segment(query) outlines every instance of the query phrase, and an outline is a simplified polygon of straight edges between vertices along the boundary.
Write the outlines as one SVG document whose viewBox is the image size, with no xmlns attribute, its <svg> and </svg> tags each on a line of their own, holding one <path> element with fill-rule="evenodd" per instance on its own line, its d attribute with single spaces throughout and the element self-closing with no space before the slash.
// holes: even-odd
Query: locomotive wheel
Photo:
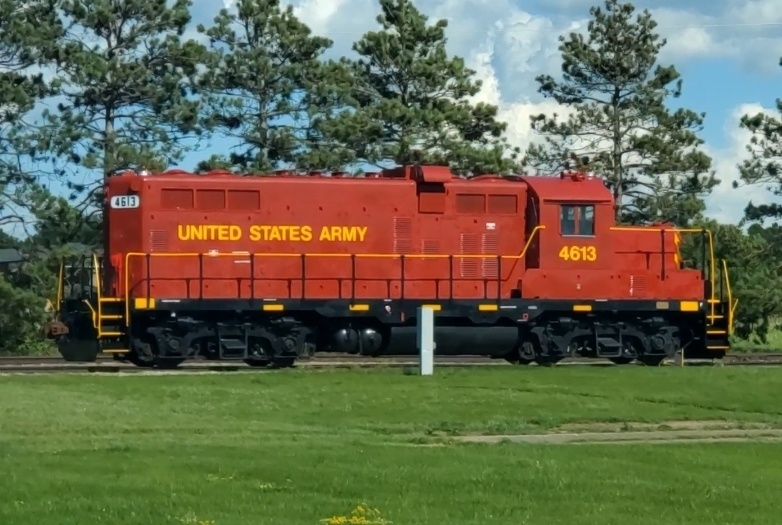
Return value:
<svg viewBox="0 0 782 525">
<path fill-rule="evenodd" d="M 277 357 L 273 359 L 272 364 L 273 368 L 290 368 L 294 366 L 297 357 Z"/>
<path fill-rule="evenodd" d="M 525 366 L 529 365 L 533 362 L 535 358 L 529 359 L 525 357 L 521 357 L 517 351 L 513 351 L 503 357 L 504 360 L 511 364 Z"/>
<path fill-rule="evenodd" d="M 128 361 L 140 368 L 149 368 L 156 367 L 162 369 L 175 369 L 187 359 L 184 357 L 159 357 L 154 351 L 156 348 L 156 342 L 153 336 L 146 334 L 141 339 L 133 342 L 132 350 L 127 356 Z"/>
<path fill-rule="evenodd" d="M 640 356 L 636 359 L 640 362 L 646 366 L 659 366 L 666 357 L 667 356 L 653 356 Z"/>
<path fill-rule="evenodd" d="M 185 361 L 185 358 L 165 358 L 155 357 L 154 363 L 158 368 L 165 369 L 174 369 L 178 367 L 181 363 Z"/>
<path fill-rule="evenodd" d="M 253 367 L 265 367 L 267 366 L 272 362 L 268 359 L 247 359 L 243 360 L 246 365 Z"/>
<path fill-rule="evenodd" d="M 532 360 L 520 358 L 516 356 L 510 357 L 506 356 L 505 359 L 508 362 L 512 364 L 517 365 L 527 366 L 531 364 L 535 360 Z"/>
<path fill-rule="evenodd" d="M 128 355 L 128 360 L 134 365 L 140 368 L 151 368 L 155 367 L 163 369 L 175 369 L 186 359 L 182 358 L 160 358 L 156 357 L 151 360 L 145 360 L 134 354 Z"/>
<path fill-rule="evenodd" d="M 545 356 L 539 355 L 535 357 L 535 361 L 539 366 L 546 367 L 550 367 L 555 365 L 563 358 L 561 357 Z"/>
<path fill-rule="evenodd" d="M 252 367 L 266 367 L 273 363 L 273 359 L 268 356 L 274 355 L 275 350 L 272 341 L 265 337 L 259 337 L 253 341 L 254 345 L 252 349 L 251 356 L 243 360 L 244 363 Z"/>
<path fill-rule="evenodd" d="M 504 356 L 504 359 L 511 364 L 524 365 L 524 366 L 529 365 L 535 361 L 536 357 L 535 345 L 530 341 L 526 341 L 521 344 L 519 348 L 511 352 Z"/>
<path fill-rule="evenodd" d="M 154 361 L 141 359 L 141 357 L 134 353 L 130 353 L 127 357 L 128 361 L 135 366 L 142 368 L 150 368 L 154 366 Z"/>
</svg>

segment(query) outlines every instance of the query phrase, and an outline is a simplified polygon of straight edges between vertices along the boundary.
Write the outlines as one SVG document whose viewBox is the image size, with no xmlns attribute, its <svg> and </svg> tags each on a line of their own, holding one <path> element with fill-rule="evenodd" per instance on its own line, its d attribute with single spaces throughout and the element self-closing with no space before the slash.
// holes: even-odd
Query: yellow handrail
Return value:
<svg viewBox="0 0 782 525">
<path fill-rule="evenodd" d="M 57 310 L 59 313 L 61 303 L 63 299 L 64 293 L 64 260 L 61 260 L 59 267 L 58 283 L 57 290 Z"/>
<path fill-rule="evenodd" d="M 609 229 L 614 230 L 630 231 L 645 232 L 654 232 L 659 233 L 664 232 L 687 233 L 706 233 L 708 237 L 709 255 L 709 279 L 711 291 L 710 304 L 712 318 L 714 317 L 715 301 L 716 294 L 715 285 L 715 271 L 714 248 L 713 237 L 710 230 L 703 228 L 657 228 L 649 227 L 645 228 L 616 226 Z"/>
<path fill-rule="evenodd" d="M 521 252 L 516 255 L 485 255 L 481 254 L 471 255 L 425 254 L 396 254 L 368 253 L 360 254 L 342 253 L 291 253 L 287 252 L 279 253 L 201 253 L 195 252 L 173 253 L 159 253 L 129 252 L 125 254 L 125 265 L 123 272 L 125 303 L 125 315 L 126 323 L 130 325 L 130 302 L 129 277 L 129 262 L 132 257 L 196 257 L 200 256 L 211 257 L 298 257 L 355 257 L 359 258 L 442 259 L 452 258 L 461 259 L 491 259 L 518 260 L 523 258 L 539 231 L 545 229 L 544 224 L 534 227 Z M 250 280 L 255 280 L 253 275 Z"/>
<path fill-rule="evenodd" d="M 737 298 L 734 303 L 732 296 L 732 291 L 730 283 L 729 274 L 726 260 L 723 259 L 722 262 L 725 280 L 728 299 L 728 311 L 726 312 L 728 316 L 728 334 L 732 336 L 734 327 L 733 325 L 735 308 L 739 302 Z"/>
<path fill-rule="evenodd" d="M 102 318 L 102 304 L 101 297 L 102 299 L 101 285 L 100 264 L 97 255 L 93 253 L 93 271 L 94 281 L 93 285 L 95 286 L 97 297 L 97 312 L 93 311 L 93 315 L 96 316 L 97 321 L 95 323 L 99 338 L 102 334 L 102 326 L 101 322 Z"/>
<path fill-rule="evenodd" d="M 100 337 L 100 327 L 99 322 L 96 311 L 88 299 L 83 299 L 82 302 L 87 305 L 91 313 L 91 318 L 93 326 L 98 334 L 98 337 Z M 97 305 L 100 305 L 99 301 Z"/>
</svg>

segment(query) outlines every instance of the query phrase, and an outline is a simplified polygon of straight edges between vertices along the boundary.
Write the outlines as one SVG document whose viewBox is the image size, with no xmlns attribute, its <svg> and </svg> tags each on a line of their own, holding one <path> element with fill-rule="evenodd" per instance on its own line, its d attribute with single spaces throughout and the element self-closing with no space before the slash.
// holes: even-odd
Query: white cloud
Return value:
<svg viewBox="0 0 782 525">
<path fill-rule="evenodd" d="M 560 118 L 566 118 L 572 111 L 551 100 L 534 103 L 528 101 L 512 102 L 503 102 L 499 81 L 491 62 L 491 54 L 487 52 L 478 52 L 473 58 L 473 66 L 476 71 L 476 77 L 483 79 L 482 91 L 473 98 L 473 102 L 483 102 L 499 106 L 498 119 L 508 123 L 507 136 L 510 143 L 525 149 L 528 144 L 542 140 L 531 130 L 531 116 L 541 113 L 550 115 L 556 112 Z"/>
<path fill-rule="evenodd" d="M 707 145 L 703 150 L 712 156 L 714 169 L 721 183 L 706 200 L 708 215 L 715 219 L 723 222 L 736 223 L 743 217 L 744 209 L 749 201 L 758 204 L 779 203 L 779 199 L 774 197 L 764 185 L 742 186 L 736 189 L 732 188 L 732 183 L 739 180 L 739 174 L 738 165 L 750 156 L 746 148 L 752 133 L 739 127 L 739 122 L 742 116 L 746 114 L 753 115 L 761 112 L 778 117 L 778 112 L 755 103 L 745 103 L 734 108 L 724 123 L 723 132 L 728 141 L 727 147 L 717 150 Z"/>
<path fill-rule="evenodd" d="M 728 0 L 720 10 L 708 9 L 708 2 L 704 2 L 696 8 L 682 9 L 670 7 L 662 7 L 650 10 L 658 26 L 658 32 L 668 40 L 660 55 L 663 60 L 678 63 L 689 59 L 723 57 L 738 60 L 742 66 L 764 74 L 779 75 L 781 70 L 777 66 L 779 57 L 782 53 L 782 11 L 779 0 Z"/>
<path fill-rule="evenodd" d="M 583 27 L 583 23 L 571 22 L 557 23 L 546 17 L 534 15 L 519 8 L 514 0 L 419 0 L 415 5 L 432 20 L 447 19 L 448 53 L 464 58 L 467 66 L 476 71 L 475 77 L 482 81 L 482 90 L 475 100 L 487 102 L 499 106 L 499 118 L 508 123 L 508 137 L 512 144 L 525 148 L 534 137 L 530 127 L 530 116 L 541 112 L 550 113 L 557 109 L 557 104 L 538 95 L 535 77 L 542 74 L 556 74 L 560 69 L 561 61 L 558 49 L 560 34 Z M 377 0 L 292 0 L 297 15 L 317 33 L 331 37 L 335 42 L 333 54 L 349 54 L 351 44 L 365 32 L 376 26 L 375 18 L 379 12 Z M 566 114 L 560 107 L 559 113 Z"/>
</svg>

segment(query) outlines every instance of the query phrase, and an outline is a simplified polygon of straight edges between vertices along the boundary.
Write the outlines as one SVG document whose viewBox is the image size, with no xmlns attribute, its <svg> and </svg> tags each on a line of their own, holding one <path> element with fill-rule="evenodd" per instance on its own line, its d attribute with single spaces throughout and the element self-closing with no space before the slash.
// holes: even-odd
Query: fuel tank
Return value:
<svg viewBox="0 0 782 525">
<path fill-rule="evenodd" d="M 503 356 L 514 350 L 518 343 L 519 331 L 517 327 L 467 327 L 439 326 L 434 329 L 435 355 L 470 355 Z M 417 355 L 417 332 L 415 327 L 393 327 L 391 331 L 388 343 L 381 349 L 377 355 Z"/>
</svg>

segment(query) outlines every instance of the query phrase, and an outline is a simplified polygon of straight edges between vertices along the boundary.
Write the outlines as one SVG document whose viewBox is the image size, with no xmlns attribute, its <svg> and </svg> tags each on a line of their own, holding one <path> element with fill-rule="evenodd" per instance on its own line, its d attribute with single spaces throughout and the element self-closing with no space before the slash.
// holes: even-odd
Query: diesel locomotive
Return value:
<svg viewBox="0 0 782 525">
<path fill-rule="evenodd" d="M 607 358 L 617 363 L 641 362 L 653 366 L 683 350 L 688 357 L 721 358 L 728 349 L 735 307 L 725 262 L 714 260 L 711 232 L 667 226 L 625 227 L 615 224 L 613 194 L 601 178 L 574 171 L 554 176 L 456 176 L 445 166 L 405 165 L 360 177 L 317 173 L 246 176 L 220 171 L 198 174 L 175 170 L 147 175 L 126 170 L 108 179 L 105 185 L 103 253 L 63 262 L 59 279 L 56 319 L 47 325 L 46 336 L 55 339 L 66 361 L 91 361 L 104 352 L 140 366 L 175 367 L 187 359 L 240 360 L 255 366 L 287 366 L 318 351 L 371 356 L 416 353 L 416 308 L 427 305 L 434 310 L 436 351 L 438 355 L 482 355 L 522 364 L 552 364 L 568 356 Z M 699 237 L 703 251 L 693 268 L 683 263 L 679 245 L 687 234 Z"/>
</svg>

